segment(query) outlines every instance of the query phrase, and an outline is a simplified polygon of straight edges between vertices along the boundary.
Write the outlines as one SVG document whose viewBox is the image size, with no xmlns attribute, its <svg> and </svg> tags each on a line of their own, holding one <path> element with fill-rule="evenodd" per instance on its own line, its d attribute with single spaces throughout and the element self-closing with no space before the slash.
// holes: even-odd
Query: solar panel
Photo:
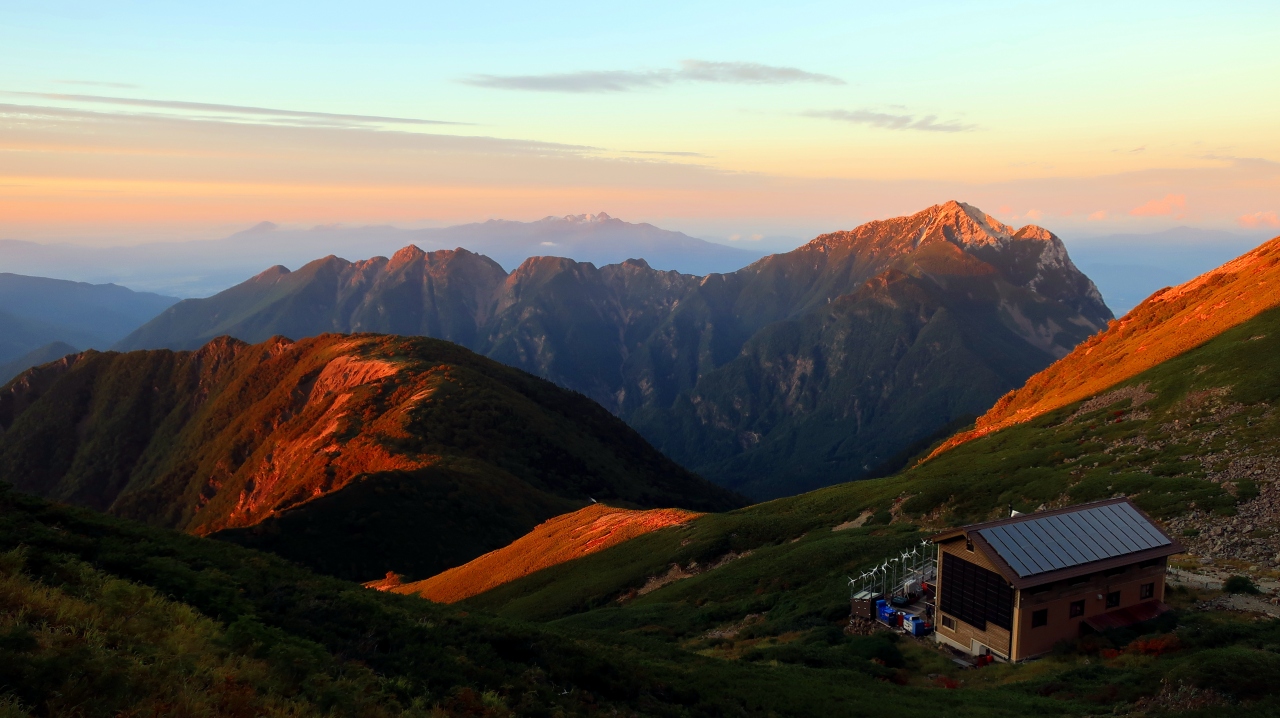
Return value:
<svg viewBox="0 0 1280 718">
<path fill-rule="evenodd" d="M 1025 577 L 1102 560 L 1171 544 L 1170 540 L 1128 503 L 1117 503 L 981 529 L 977 532 L 991 545 L 1019 576 Z"/>
</svg>

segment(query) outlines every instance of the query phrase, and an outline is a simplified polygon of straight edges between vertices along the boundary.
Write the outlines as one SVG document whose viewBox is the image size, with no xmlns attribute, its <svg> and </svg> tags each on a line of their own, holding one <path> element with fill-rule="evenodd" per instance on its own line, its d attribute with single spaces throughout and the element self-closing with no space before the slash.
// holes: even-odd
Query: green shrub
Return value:
<svg viewBox="0 0 1280 718">
<path fill-rule="evenodd" d="M 1223 590 L 1228 593 L 1235 594 L 1259 594 L 1260 590 L 1251 579 L 1245 576 L 1236 575 L 1228 578 L 1223 584 Z"/>
<path fill-rule="evenodd" d="M 1180 666 L 1172 673 L 1171 678 L 1202 688 L 1224 692 L 1241 699 L 1257 698 L 1274 692 L 1276 684 L 1280 684 L 1280 655 L 1265 651 L 1242 647 L 1230 647 L 1203 651 Z"/>
</svg>

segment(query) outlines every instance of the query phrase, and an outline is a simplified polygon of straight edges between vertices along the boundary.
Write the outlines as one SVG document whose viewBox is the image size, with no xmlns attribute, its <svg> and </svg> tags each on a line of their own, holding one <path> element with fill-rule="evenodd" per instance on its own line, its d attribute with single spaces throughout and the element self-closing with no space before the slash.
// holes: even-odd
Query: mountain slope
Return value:
<svg viewBox="0 0 1280 718">
<path fill-rule="evenodd" d="M 720 660 L 642 637 L 534 626 L 409 597 L 371 591 L 261 553 L 44 502 L 0 486 L 0 696 L 0 710 L 7 716 L 75 714 L 93 718 L 129 715 L 310 716 L 458 716 L 498 718 L 513 716 L 780 716 L 876 715 L 886 699 L 912 714 L 941 709 L 951 716 L 1095 715 L 1097 705 L 1040 696 L 1016 686 L 992 685 L 969 691 L 941 690 L 924 675 L 938 663 L 916 664 L 931 653 L 885 637 L 842 637 L 824 650 L 834 659 L 817 666 Z"/>
<path fill-rule="evenodd" d="M 1125 494 L 1191 549 L 1180 565 L 1227 575 L 1243 573 L 1272 588 L 1280 566 L 1274 537 L 1280 534 L 1280 350 L 1280 308 L 1276 308 L 1097 395 L 967 443 L 892 477 L 854 482 L 694 520 L 679 531 L 652 532 L 591 555 L 545 569 L 465 600 L 463 605 L 531 620 L 553 620 L 562 627 L 647 631 L 685 642 L 737 625 L 747 616 L 768 612 L 739 641 L 809 629 L 848 613 L 847 577 L 910 548 L 931 532 L 1006 515 L 1010 507 L 1024 513 Z M 663 577 L 676 578 L 642 595 L 637 590 Z"/>
<path fill-rule="evenodd" d="M 850 231 L 824 235 L 790 253 L 770 256 L 736 272 L 699 277 L 654 269 L 640 259 L 602 267 L 555 257 L 533 257 L 508 274 L 490 259 L 465 250 L 426 253 L 410 246 L 390 257 L 352 263 L 329 256 L 291 272 L 277 267 L 210 299 L 183 301 L 120 343 L 120 348 L 192 348 L 221 333 L 259 342 L 274 334 L 305 336 L 325 331 L 371 331 L 426 334 L 460 342 L 480 353 L 586 394 L 623 418 L 674 459 L 720 483 L 761 499 L 890 471 L 913 447 L 977 413 L 1105 325 L 1112 316 L 1090 281 L 1075 268 L 1058 238 L 1040 227 L 1010 228 L 968 205 L 951 201 L 908 217 L 872 222 Z"/>
<path fill-rule="evenodd" d="M 329 572 L 364 580 L 391 570 L 417 577 L 427 576 L 510 542 L 547 518 L 581 507 L 594 497 L 648 507 L 677 505 L 702 510 L 735 506 L 738 499 L 684 471 L 648 446 L 637 434 L 589 400 L 440 340 L 369 335 L 325 335 L 294 343 L 280 337 L 254 346 L 223 338 L 193 352 L 83 353 L 25 372 L 0 393 L 0 476 L 24 491 L 182 530 L 264 547 Z"/>
<path fill-rule="evenodd" d="M 649 532 L 686 523 L 701 514 L 677 509 L 628 510 L 594 504 L 577 511 L 552 518 L 509 545 L 427 579 L 405 584 L 372 582 L 372 586 L 396 593 L 421 596 L 440 603 L 453 603 L 546 568 L 605 549 Z"/>
<path fill-rule="evenodd" d="M 1026 421 L 1100 391 L 1136 375 L 1249 320 L 1280 303 L 1280 238 L 1276 238 L 1228 263 L 1179 286 L 1157 292 L 1101 334 L 1080 345 L 1071 354 L 1030 379 L 1023 387 L 1005 396 L 978 420 L 975 430 L 958 435 L 939 448 L 935 454 L 970 439 Z"/>
</svg>

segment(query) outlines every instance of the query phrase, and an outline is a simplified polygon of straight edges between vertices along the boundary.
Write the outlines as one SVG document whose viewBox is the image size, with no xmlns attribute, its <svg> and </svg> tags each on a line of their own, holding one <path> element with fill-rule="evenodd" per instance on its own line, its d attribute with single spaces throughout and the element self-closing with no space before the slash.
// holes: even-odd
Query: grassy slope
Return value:
<svg viewBox="0 0 1280 718">
<path fill-rule="evenodd" d="M 1272 310 L 1198 348 L 1132 379 L 1124 385 L 1143 385 L 1156 396 L 1132 412 L 1126 398 L 1068 421 L 1076 405 L 969 443 L 893 477 L 846 484 L 696 520 L 687 526 L 655 532 L 592 556 L 552 568 L 472 599 L 470 603 L 529 618 L 550 619 L 609 603 L 673 563 L 710 562 L 730 552 L 755 552 L 705 575 L 707 585 L 721 587 L 732 575 L 756 576 L 760 586 L 791 584 L 827 597 L 814 600 L 833 612 L 844 603 L 841 577 L 870 564 L 895 547 L 908 545 L 933 528 L 982 520 L 1001 513 L 1010 504 L 1026 512 L 1045 504 L 1085 501 L 1125 493 L 1157 517 L 1166 518 L 1188 510 L 1192 500 L 1202 510 L 1231 513 L 1239 498 L 1208 478 L 1226 451 L 1272 455 L 1280 453 L 1280 418 L 1271 408 L 1280 395 L 1280 310 Z M 665 595 L 685 596 L 692 579 L 649 594 L 629 605 L 660 603 Z M 867 527 L 839 531 L 831 529 L 868 511 L 874 513 Z M 892 513 L 902 519 L 886 527 Z M 1226 388 L 1225 396 L 1204 392 Z M 779 573 L 762 567 L 778 563 Z"/>
<path fill-rule="evenodd" d="M 157 712 L 167 715 L 550 715 L 878 715 L 885 700 L 909 711 L 942 710 L 948 715 L 1071 715 L 1085 711 L 1080 704 L 1046 699 L 1019 689 L 997 688 L 980 696 L 928 687 L 899 686 L 883 679 L 900 677 L 894 666 L 905 662 L 893 641 L 877 638 L 840 640 L 838 660 L 823 668 L 726 661 L 697 655 L 645 637 L 531 626 L 408 597 L 383 593 L 315 574 L 273 556 L 43 502 L 0 487 L 0 716 L 64 714 L 72 702 L 78 715 L 108 716 Z"/>
<path fill-rule="evenodd" d="M 440 603 L 453 603 L 545 568 L 600 551 L 652 531 L 689 521 L 700 514 L 676 509 L 629 510 L 595 504 L 579 510 L 553 517 L 509 545 L 427 579 L 387 588 L 394 593 L 421 596 Z"/>
<path fill-rule="evenodd" d="M 1157 517 L 1167 518 L 1193 511 L 1219 516 L 1233 514 L 1238 503 L 1255 497 L 1259 488 L 1247 478 L 1222 483 L 1238 463 L 1280 454 L 1280 418 L 1272 408 L 1280 393 L 1280 310 L 1271 310 L 1203 345 L 1124 382 L 1154 396 L 1137 408 L 1124 392 L 1071 419 L 1079 405 L 1072 405 L 959 447 L 895 477 L 847 484 L 724 514 L 709 515 L 684 526 L 651 533 L 605 551 L 545 570 L 470 599 L 463 604 L 566 627 L 651 635 L 711 654 L 750 655 L 752 648 L 819 632 L 848 615 L 845 578 L 914 543 L 935 528 L 994 517 L 1011 505 L 1020 510 L 1126 494 Z M 1116 685 L 1135 680 L 1151 693 L 1156 667 L 1097 668 L 1093 680 Z M 751 554 L 643 595 L 635 594 L 650 578 L 664 574 L 674 562 L 691 574 L 732 554 Z M 706 639 L 706 634 L 762 612 L 765 617 L 730 641 Z M 1009 667 L 1010 680 L 1048 681 L 1041 668 Z M 831 528 L 870 512 L 867 526 L 836 531 Z M 1055 670 L 1068 675 L 1082 667 L 1065 659 Z"/>
</svg>

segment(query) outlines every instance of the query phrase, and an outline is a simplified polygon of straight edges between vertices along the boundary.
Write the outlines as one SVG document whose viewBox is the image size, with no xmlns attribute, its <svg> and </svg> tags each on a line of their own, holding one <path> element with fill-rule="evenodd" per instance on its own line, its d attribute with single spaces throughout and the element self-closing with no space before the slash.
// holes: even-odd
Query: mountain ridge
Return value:
<svg viewBox="0 0 1280 718">
<path fill-rule="evenodd" d="M 361 554 L 378 555 L 388 571 L 427 576 L 509 542 L 545 519 L 584 506 L 592 497 L 643 507 L 732 508 L 742 501 L 676 466 L 615 418 L 589 400 L 440 340 L 376 335 L 323 335 L 294 342 L 280 336 L 255 345 L 224 337 L 191 352 L 81 353 L 29 370 L 0 390 L 0 474 L 19 490 L 193 533 L 264 547 L 340 575 L 366 579 L 381 567 L 361 564 Z"/>
<path fill-rule="evenodd" d="M 428 252 L 408 246 L 391 255 L 352 262 L 330 255 L 287 273 L 275 268 L 209 299 L 184 300 L 121 342 L 117 349 L 192 348 L 222 333 L 260 342 L 272 335 L 308 336 L 326 332 L 376 332 L 444 338 L 587 395 L 627 421 L 674 459 L 726 485 L 767 498 L 865 475 L 952 422 L 980 413 L 999 397 L 1103 327 L 1112 316 L 1092 283 L 1074 266 L 1057 236 L 1033 225 L 1015 229 L 954 200 L 910 215 L 821 236 L 790 253 L 771 255 L 733 273 L 696 276 L 655 269 L 641 258 L 601 267 L 556 256 L 531 257 L 509 273 L 488 257 L 463 249 Z M 763 449 L 778 452 L 769 466 L 744 477 L 739 471 Z M 785 447 L 806 434 L 826 437 L 797 458 Z M 808 466 L 800 474 L 765 478 L 795 457 Z M 948 365 L 947 354 L 978 378 L 967 382 Z M 925 414 L 900 417 L 902 405 Z M 756 407 L 743 414 L 743 400 Z"/>
<path fill-rule="evenodd" d="M 28 274 L 62 276 L 91 282 L 111 282 L 184 297 L 207 297 L 228 288 L 268 266 L 284 265 L 296 268 L 324 255 L 365 257 L 391 254 L 410 243 L 432 251 L 464 246 L 491 257 L 506 269 L 514 268 L 529 257 L 553 253 L 600 265 L 619 262 L 631 257 L 644 256 L 655 266 L 697 274 L 734 271 L 764 256 L 762 252 L 711 242 L 646 223 L 634 223 L 615 218 L 587 222 L 576 218 L 606 214 L 548 217 L 535 221 L 493 220 L 445 227 L 410 229 L 387 226 L 318 226 L 304 229 L 283 227 L 267 221 L 218 239 L 102 247 L 0 240 L 0 266 Z"/>
</svg>

